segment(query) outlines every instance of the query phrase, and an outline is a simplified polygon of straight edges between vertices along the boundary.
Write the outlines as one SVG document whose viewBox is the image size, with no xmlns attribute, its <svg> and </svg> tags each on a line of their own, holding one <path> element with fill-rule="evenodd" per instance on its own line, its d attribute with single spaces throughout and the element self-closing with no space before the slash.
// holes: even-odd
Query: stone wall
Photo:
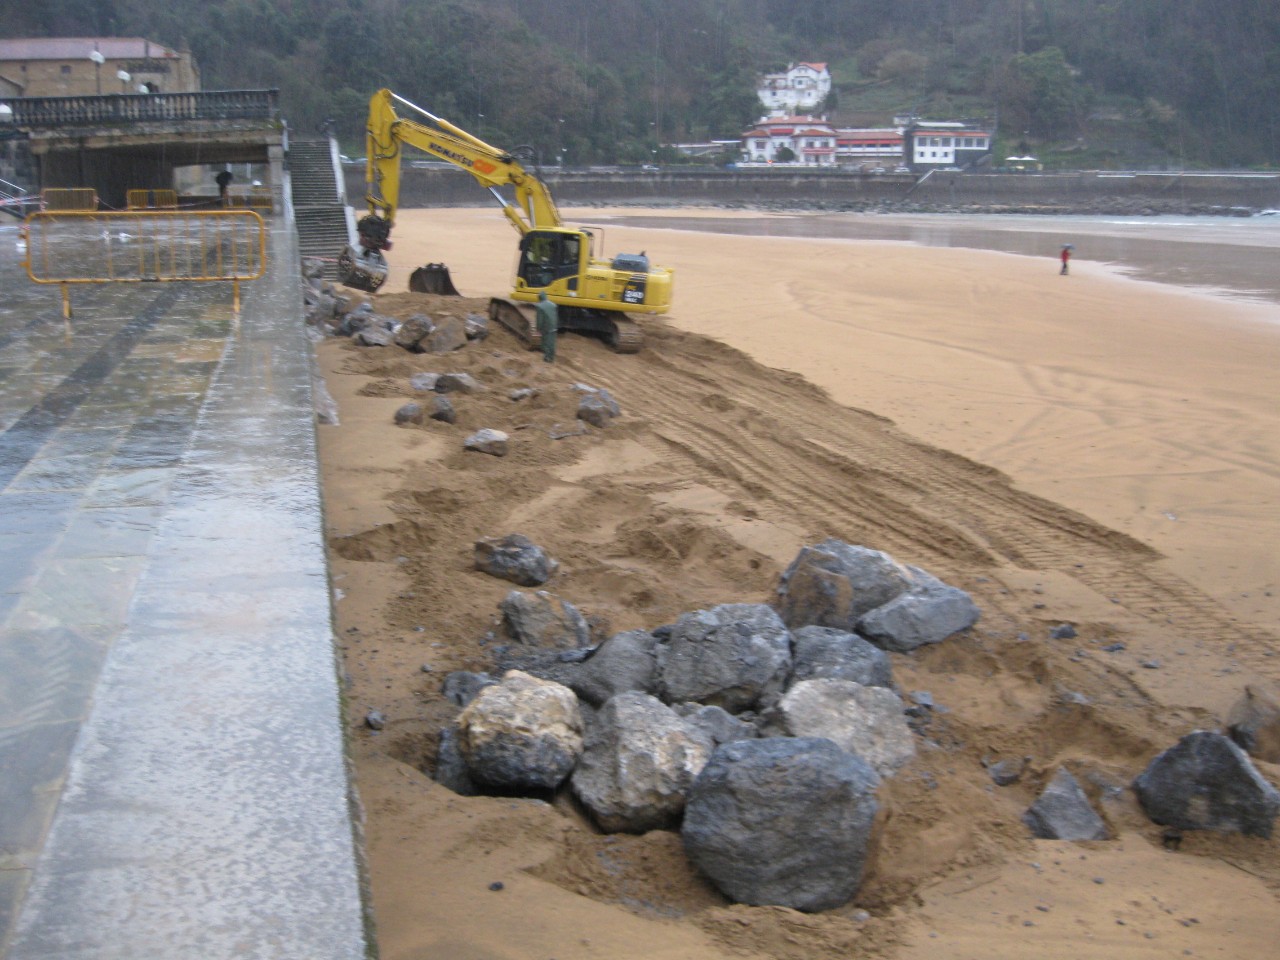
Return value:
<svg viewBox="0 0 1280 960">
<path fill-rule="evenodd" d="M 838 172 L 767 170 L 735 171 L 693 168 L 668 170 L 657 174 L 546 171 L 543 178 L 560 204 L 707 205 L 853 209 L 985 209 L 1024 212 L 1201 213 L 1280 208 L 1280 174 L 1008 174 L 934 173 L 918 181 L 911 175 L 866 175 Z M 402 207 L 484 205 L 486 192 L 464 171 L 448 168 L 419 169 L 407 166 L 402 171 Z M 357 203 L 364 194 L 364 167 L 346 167 L 348 197 Z"/>
</svg>

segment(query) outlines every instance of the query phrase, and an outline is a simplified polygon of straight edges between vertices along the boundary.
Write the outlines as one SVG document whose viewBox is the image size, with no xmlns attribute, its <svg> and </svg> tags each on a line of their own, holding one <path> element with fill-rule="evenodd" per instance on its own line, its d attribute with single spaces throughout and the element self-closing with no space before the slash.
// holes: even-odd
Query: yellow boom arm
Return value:
<svg viewBox="0 0 1280 960">
<path fill-rule="evenodd" d="M 408 144 L 437 159 L 452 163 L 468 172 L 498 200 L 506 216 L 522 236 L 532 229 L 563 226 L 554 201 L 545 185 L 523 169 L 512 155 L 491 145 L 386 89 L 381 89 L 371 98 L 367 124 L 366 197 L 370 212 L 392 224 L 399 205 L 401 145 Z M 398 117 L 395 107 L 398 103 L 424 116 L 430 125 Z M 514 186 L 515 204 L 507 200 L 496 188 L 508 185 Z"/>
</svg>

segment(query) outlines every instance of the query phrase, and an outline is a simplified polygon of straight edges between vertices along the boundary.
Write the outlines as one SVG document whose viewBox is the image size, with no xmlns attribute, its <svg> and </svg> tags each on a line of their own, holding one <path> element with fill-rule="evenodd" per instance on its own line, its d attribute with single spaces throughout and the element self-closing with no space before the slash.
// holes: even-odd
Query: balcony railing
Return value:
<svg viewBox="0 0 1280 960">
<path fill-rule="evenodd" d="M 12 110 L 12 125 L 21 128 L 54 128 L 124 124 L 147 122 L 242 120 L 272 122 L 279 119 L 278 90 L 238 90 L 208 92 L 123 94 L 8 99 L 4 101 Z"/>
</svg>

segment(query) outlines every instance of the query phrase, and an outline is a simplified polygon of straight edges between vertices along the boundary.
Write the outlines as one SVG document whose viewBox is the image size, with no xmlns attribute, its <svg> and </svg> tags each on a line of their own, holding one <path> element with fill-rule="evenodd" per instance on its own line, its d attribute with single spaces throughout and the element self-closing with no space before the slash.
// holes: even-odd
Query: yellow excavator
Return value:
<svg viewBox="0 0 1280 960">
<path fill-rule="evenodd" d="M 494 147 L 384 88 L 371 97 L 367 122 L 366 197 L 370 212 L 357 223 L 358 242 L 345 248 L 339 256 L 339 278 L 346 285 L 374 293 L 386 280 L 387 265 L 383 252 L 391 247 L 390 236 L 399 202 L 402 146 L 406 144 L 465 170 L 492 193 L 521 237 L 514 288 L 509 297 L 490 300 L 489 317 L 509 328 L 531 348 L 539 345 L 533 306 L 542 290 L 557 304 L 560 328 L 601 337 L 619 353 L 639 351 L 644 337 L 630 314 L 667 312 L 672 296 L 672 270 L 651 265 L 646 254 L 620 254 L 607 259 L 597 247 L 601 230 L 564 225 L 547 186 L 521 166 L 514 155 Z M 456 294 L 446 266 L 431 264 L 414 272 L 410 289 Z M 425 122 L 398 117 L 396 104 L 416 112 Z M 510 188 L 515 198 L 506 198 L 499 188 Z"/>
</svg>

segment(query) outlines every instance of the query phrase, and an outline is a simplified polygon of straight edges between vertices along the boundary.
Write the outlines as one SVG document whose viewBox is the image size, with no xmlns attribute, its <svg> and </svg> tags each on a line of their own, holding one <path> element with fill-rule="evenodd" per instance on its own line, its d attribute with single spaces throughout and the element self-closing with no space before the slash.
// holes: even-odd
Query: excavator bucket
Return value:
<svg viewBox="0 0 1280 960">
<path fill-rule="evenodd" d="M 451 296 L 461 296 L 452 281 L 448 267 L 442 263 L 430 263 L 413 271 L 409 280 L 409 288 L 411 292 L 427 293 Z"/>
<path fill-rule="evenodd" d="M 338 259 L 338 280 L 346 286 L 372 293 L 377 291 L 387 279 L 388 267 L 385 258 L 376 249 L 365 252 L 348 244 L 342 251 Z"/>
</svg>

